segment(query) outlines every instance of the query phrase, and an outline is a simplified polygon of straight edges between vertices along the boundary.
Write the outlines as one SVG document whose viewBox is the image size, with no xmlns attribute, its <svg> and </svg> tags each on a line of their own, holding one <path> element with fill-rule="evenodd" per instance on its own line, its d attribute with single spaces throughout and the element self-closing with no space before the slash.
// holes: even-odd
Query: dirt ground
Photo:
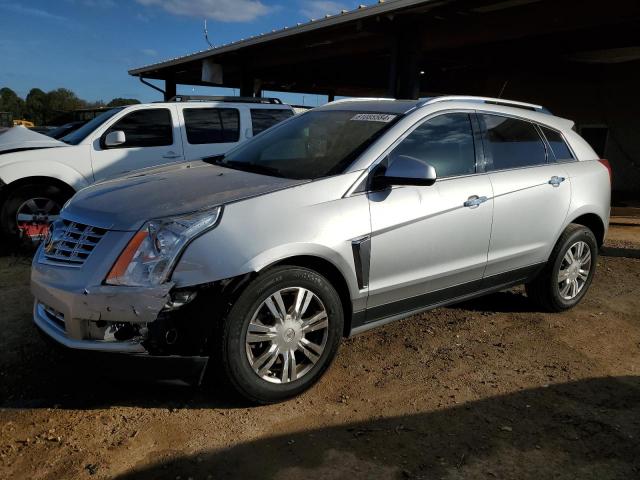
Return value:
<svg viewBox="0 0 640 480">
<path fill-rule="evenodd" d="M 640 248 L 640 226 L 614 226 L 609 237 L 607 255 L 599 259 L 596 279 L 581 306 L 562 314 L 542 314 L 533 309 L 520 288 L 449 308 L 443 308 L 395 323 L 344 342 L 332 368 L 316 387 L 298 398 L 273 406 L 247 407 L 223 392 L 178 384 L 122 379 L 128 372 L 59 353 L 40 338 L 31 322 L 31 299 L 28 288 L 29 260 L 21 258 L 0 257 L 0 478 L 31 479 L 103 478 L 238 479 L 405 479 L 640 479 Z"/>
</svg>

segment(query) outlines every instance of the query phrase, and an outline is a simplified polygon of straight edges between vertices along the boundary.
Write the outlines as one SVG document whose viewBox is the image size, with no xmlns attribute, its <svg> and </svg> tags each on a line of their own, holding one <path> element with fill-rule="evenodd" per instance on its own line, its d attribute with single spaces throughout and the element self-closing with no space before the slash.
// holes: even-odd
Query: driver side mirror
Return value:
<svg viewBox="0 0 640 480">
<path fill-rule="evenodd" d="M 115 147 L 124 144 L 126 141 L 126 136 L 124 131 L 116 130 L 118 131 L 112 131 L 107 134 L 104 139 L 104 147 Z"/>
<path fill-rule="evenodd" d="M 385 169 L 384 167 L 380 168 L 374 173 L 373 184 L 373 189 L 382 189 L 396 185 L 429 186 L 434 184 L 437 178 L 435 167 L 429 164 L 412 157 L 404 155 L 399 155 L 393 158 L 390 166 Z"/>
</svg>

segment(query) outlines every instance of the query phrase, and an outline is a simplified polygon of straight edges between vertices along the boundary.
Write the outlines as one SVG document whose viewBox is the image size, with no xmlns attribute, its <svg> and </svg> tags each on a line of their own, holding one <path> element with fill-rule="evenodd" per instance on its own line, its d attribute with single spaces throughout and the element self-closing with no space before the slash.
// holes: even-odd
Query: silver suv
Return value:
<svg viewBox="0 0 640 480">
<path fill-rule="evenodd" d="M 363 99 L 334 102 L 283 122 L 223 155 L 145 171 L 84 188 L 66 205 L 33 260 L 34 321 L 49 337 L 70 348 L 164 357 L 185 357 L 208 361 L 208 371 L 222 374 L 238 392 L 254 402 L 274 402 L 300 393 L 317 381 L 335 357 L 341 338 L 433 308 L 525 283 L 528 295 L 544 310 L 561 311 L 575 306 L 586 293 L 595 272 L 597 252 L 609 225 L 610 169 L 572 128 L 573 122 L 553 116 L 540 106 L 479 97 L 442 97 L 418 101 Z"/>
</svg>

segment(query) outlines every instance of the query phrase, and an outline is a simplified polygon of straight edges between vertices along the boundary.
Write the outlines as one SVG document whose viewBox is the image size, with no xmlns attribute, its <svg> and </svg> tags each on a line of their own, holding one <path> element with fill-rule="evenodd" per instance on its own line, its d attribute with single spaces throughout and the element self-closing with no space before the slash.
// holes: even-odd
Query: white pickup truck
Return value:
<svg viewBox="0 0 640 480">
<path fill-rule="evenodd" d="M 96 181 L 119 176 L 131 171 L 172 162 L 188 161 L 224 153 L 242 141 L 293 115 L 293 109 L 276 99 L 229 97 L 199 97 L 179 96 L 168 102 L 133 105 L 108 110 L 59 141 L 16 126 L 0 135 L 0 231 L 5 240 L 26 237 L 36 240 L 42 237 L 49 223 L 55 219 L 65 202 L 77 191 Z"/>
</svg>

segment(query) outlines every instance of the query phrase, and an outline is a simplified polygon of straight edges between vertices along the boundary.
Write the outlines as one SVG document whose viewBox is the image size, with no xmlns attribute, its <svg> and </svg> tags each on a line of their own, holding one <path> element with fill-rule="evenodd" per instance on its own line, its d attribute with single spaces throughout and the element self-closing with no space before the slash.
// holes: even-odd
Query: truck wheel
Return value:
<svg viewBox="0 0 640 480">
<path fill-rule="evenodd" d="M 536 279 L 526 285 L 527 296 L 546 311 L 559 312 L 572 308 L 579 303 L 586 293 L 593 279 L 595 273 L 598 248 L 596 238 L 591 230 L 581 225 L 570 224 L 560 237 L 553 250 L 546 266 Z"/>
<path fill-rule="evenodd" d="M 71 194 L 57 186 L 49 184 L 39 184 L 35 183 L 23 185 L 9 191 L 0 211 L 0 227 L 4 236 L 14 240 L 26 240 L 31 243 L 38 243 L 46 234 L 49 224 L 57 218 L 65 202 L 70 198 Z"/>
<path fill-rule="evenodd" d="M 296 395 L 309 388 L 322 376 L 336 355 L 343 331 L 343 310 L 339 295 L 333 287 L 323 276 L 309 269 L 293 266 L 281 266 L 265 272 L 248 285 L 234 304 L 223 322 L 218 346 L 225 375 L 237 392 L 250 401 L 263 404 L 277 402 Z"/>
</svg>

